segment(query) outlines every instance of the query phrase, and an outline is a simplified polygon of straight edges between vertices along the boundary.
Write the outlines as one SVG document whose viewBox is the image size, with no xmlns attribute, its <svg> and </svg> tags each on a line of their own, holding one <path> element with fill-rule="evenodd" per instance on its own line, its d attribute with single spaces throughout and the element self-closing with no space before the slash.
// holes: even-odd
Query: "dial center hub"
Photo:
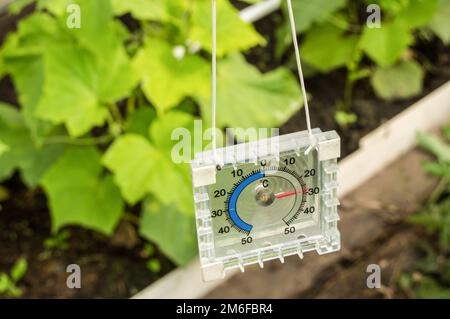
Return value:
<svg viewBox="0 0 450 319">
<path fill-rule="evenodd" d="M 275 201 L 276 197 L 274 193 L 269 189 L 260 186 L 255 189 L 255 199 L 258 204 L 264 207 L 270 206 Z"/>
</svg>

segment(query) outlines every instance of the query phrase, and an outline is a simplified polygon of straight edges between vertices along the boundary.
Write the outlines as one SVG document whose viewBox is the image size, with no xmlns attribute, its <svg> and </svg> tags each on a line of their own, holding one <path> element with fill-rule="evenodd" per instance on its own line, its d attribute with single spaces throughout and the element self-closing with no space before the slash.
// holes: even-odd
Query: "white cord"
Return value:
<svg viewBox="0 0 450 319">
<path fill-rule="evenodd" d="M 287 0 L 288 9 L 290 21 L 292 35 L 295 52 L 298 71 L 298 75 L 299 75 L 304 102 L 306 116 L 307 128 L 310 136 L 314 135 L 312 133 L 310 116 L 309 112 L 309 108 L 306 90 L 302 67 L 299 47 L 297 39 L 296 25 L 291 0 Z"/>
<path fill-rule="evenodd" d="M 216 114 L 217 92 L 217 56 L 216 52 L 217 40 L 217 17 L 216 0 L 212 0 L 212 122 L 212 145 L 214 160 L 216 164 L 218 164 L 217 149 L 216 124 Z"/>
<path fill-rule="evenodd" d="M 217 45 L 217 11 L 216 0 L 212 0 L 212 72 L 212 120 L 211 118 L 212 126 L 212 149 L 215 163 L 219 164 L 217 153 L 216 119 L 217 89 L 217 55 L 216 51 Z M 313 136 L 311 127 L 311 123 L 309 111 L 309 107 L 303 73 L 301 62 L 300 53 L 297 37 L 295 20 L 291 0 L 287 0 L 291 29 L 298 71 L 304 102 L 306 116 L 307 128 L 310 136 Z"/>
</svg>

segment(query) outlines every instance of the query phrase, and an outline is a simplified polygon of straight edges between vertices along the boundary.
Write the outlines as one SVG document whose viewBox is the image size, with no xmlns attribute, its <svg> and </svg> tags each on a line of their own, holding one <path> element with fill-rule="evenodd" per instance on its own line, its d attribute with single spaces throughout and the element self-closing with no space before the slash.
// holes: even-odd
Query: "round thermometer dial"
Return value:
<svg viewBox="0 0 450 319">
<path fill-rule="evenodd" d="M 210 196 L 212 203 L 211 214 L 215 240 L 216 255 L 230 254 L 242 250 L 243 244 L 248 248 L 261 248 L 291 239 L 300 238 L 312 235 L 308 228 L 313 229 L 311 226 L 317 225 L 318 219 L 315 213 L 317 208 L 320 189 L 317 185 L 317 169 L 314 165 L 314 151 L 308 156 L 291 153 L 284 154 L 277 163 L 261 161 L 256 165 L 252 163 L 247 163 L 236 166 L 226 166 L 217 171 L 217 185 L 222 185 L 220 189 L 210 189 Z"/>
</svg>

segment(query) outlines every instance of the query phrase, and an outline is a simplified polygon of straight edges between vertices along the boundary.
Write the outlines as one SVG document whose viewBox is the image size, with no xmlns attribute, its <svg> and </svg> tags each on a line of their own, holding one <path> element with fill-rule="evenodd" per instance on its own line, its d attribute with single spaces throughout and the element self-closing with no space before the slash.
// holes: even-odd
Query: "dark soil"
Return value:
<svg viewBox="0 0 450 319">
<path fill-rule="evenodd" d="M 77 227 L 69 227 L 71 235 L 68 248 L 45 249 L 44 241 L 50 236 L 50 218 L 45 197 L 41 190 L 28 190 L 16 176 L 2 185 L 10 192 L 8 200 L 0 206 L 0 272 L 7 272 L 19 257 L 24 257 L 28 260 L 29 268 L 24 278 L 19 285 L 24 291 L 23 297 L 39 298 L 46 297 L 72 298 L 95 297 L 129 297 L 175 267 L 173 264 L 159 253 L 154 253 L 162 267 L 158 274 L 150 272 L 145 265 L 149 258 L 144 247 L 144 241 L 137 234 L 137 229 L 132 214 L 121 222 L 113 238 L 108 238 L 91 231 Z M 345 78 L 345 71 L 339 70 L 330 74 L 311 77 L 307 81 L 307 88 L 312 97 L 311 103 L 312 123 L 323 130 L 336 129 L 341 136 L 344 156 L 356 150 L 360 138 L 419 99 L 421 97 L 397 102 L 386 102 L 375 97 L 368 81 L 362 81 L 355 86 L 352 110 L 360 117 L 357 123 L 346 128 L 339 128 L 334 119 L 336 102 L 343 97 Z M 423 96 L 450 79 L 450 49 L 436 41 L 430 44 L 418 44 L 423 62 L 431 62 L 435 66 L 427 74 Z M 275 61 L 273 45 L 273 31 L 279 19 L 279 13 L 268 19 L 264 19 L 257 23 L 258 30 L 271 40 L 268 48 L 252 50 L 246 57 L 261 69 L 267 71 L 287 61 L 288 55 L 281 61 Z M 82 279 L 82 289 L 68 289 L 66 285 L 67 275 L 66 266 L 73 263 L 80 265 L 83 272 Z M 0 81 L 0 100 L 11 104 L 18 105 L 16 93 L 9 77 Z M 282 134 L 305 129 L 304 111 L 300 111 L 281 128 Z M 14 29 L 17 19 L 0 14 L 0 44 L 4 39 L 5 34 Z"/>
<path fill-rule="evenodd" d="M 45 240 L 51 236 L 50 218 L 45 197 L 41 190 L 28 190 L 21 182 L 17 176 L 2 185 L 10 191 L 10 199 L 0 206 L 0 271 L 8 272 L 14 262 L 22 256 L 28 261 L 28 269 L 25 277 L 20 283 L 20 287 L 23 291 L 24 298 L 126 298 L 136 293 L 161 276 L 174 268 L 173 264 L 157 251 L 150 257 L 159 259 L 162 270 L 158 273 L 152 273 L 145 265 L 150 256 L 145 248 L 145 242 L 138 237 L 132 218 L 125 218 L 118 227 L 113 237 L 109 238 L 98 233 L 77 227 L 70 227 L 66 228 L 71 234 L 67 242 L 67 247 L 61 245 L 51 248 L 44 244 Z M 66 283 L 69 273 L 66 272 L 66 267 L 71 264 L 76 264 L 80 266 L 82 272 L 81 289 L 68 289 Z"/>
</svg>

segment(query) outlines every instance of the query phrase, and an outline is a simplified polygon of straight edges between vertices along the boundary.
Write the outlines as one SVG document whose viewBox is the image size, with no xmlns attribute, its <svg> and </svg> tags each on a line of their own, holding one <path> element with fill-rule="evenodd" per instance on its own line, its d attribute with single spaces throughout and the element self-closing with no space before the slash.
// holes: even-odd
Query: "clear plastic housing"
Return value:
<svg viewBox="0 0 450 319">
<path fill-rule="evenodd" d="M 316 128 L 311 137 L 307 131 L 295 133 L 218 149 L 215 158 L 211 151 L 197 154 L 191 164 L 199 251 L 204 281 L 214 280 L 224 277 L 227 270 L 238 268 L 243 272 L 246 265 L 259 264 L 262 268 L 266 260 L 278 259 L 283 263 L 286 256 L 297 255 L 302 259 L 305 252 L 312 251 L 322 254 L 338 251 L 340 247 L 340 234 L 337 227 L 338 220 L 337 177 L 338 169 L 337 160 L 340 156 L 340 139 L 336 131 L 324 132 Z"/>
</svg>

